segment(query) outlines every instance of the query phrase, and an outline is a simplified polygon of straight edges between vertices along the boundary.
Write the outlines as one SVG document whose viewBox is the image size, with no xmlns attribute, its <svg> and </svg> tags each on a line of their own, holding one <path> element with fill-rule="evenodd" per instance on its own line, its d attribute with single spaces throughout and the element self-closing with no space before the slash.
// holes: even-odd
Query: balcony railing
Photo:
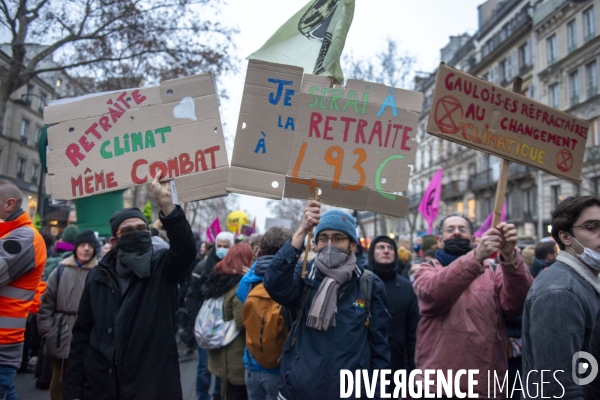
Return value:
<svg viewBox="0 0 600 400">
<path fill-rule="evenodd" d="M 572 94 L 570 100 L 571 107 L 575 106 L 575 105 L 579 104 L 579 94 Z"/>
<path fill-rule="evenodd" d="M 533 171 L 534 171 L 534 169 L 530 167 L 515 163 L 511 163 L 509 167 L 509 177 L 515 177 L 520 175 L 529 173 Z"/>
<path fill-rule="evenodd" d="M 424 192 L 419 192 L 421 193 L 412 194 L 408 196 L 409 198 L 409 205 L 412 206 L 420 204 L 423 197 Z"/>
<path fill-rule="evenodd" d="M 467 184 L 464 180 L 455 180 L 457 181 L 452 181 L 444 185 L 442 191 L 442 197 L 446 198 L 462 196 L 466 192 Z"/>
<path fill-rule="evenodd" d="M 25 174 L 25 172 L 23 171 L 18 171 L 17 174 L 16 173 L 18 179 L 24 180 Z"/>
<path fill-rule="evenodd" d="M 31 182 L 35 184 L 38 184 L 39 176 L 35 175 L 31 177 Z"/>
<path fill-rule="evenodd" d="M 584 37 L 584 43 L 586 43 L 593 39 L 595 36 L 595 32 L 590 32 L 589 34 Z"/>
<path fill-rule="evenodd" d="M 486 170 L 478 172 L 474 175 L 470 177 L 471 183 L 470 181 L 471 187 L 469 188 L 475 188 L 485 186 L 497 182 L 493 178 L 493 174 L 491 169 L 486 169 Z"/>
<path fill-rule="evenodd" d="M 20 141 L 23 143 L 27 144 L 28 142 L 28 137 L 26 136 L 20 136 Z"/>
<path fill-rule="evenodd" d="M 596 86 L 589 86 L 587 92 L 588 98 L 594 97 L 598 92 L 598 87 Z"/>
</svg>

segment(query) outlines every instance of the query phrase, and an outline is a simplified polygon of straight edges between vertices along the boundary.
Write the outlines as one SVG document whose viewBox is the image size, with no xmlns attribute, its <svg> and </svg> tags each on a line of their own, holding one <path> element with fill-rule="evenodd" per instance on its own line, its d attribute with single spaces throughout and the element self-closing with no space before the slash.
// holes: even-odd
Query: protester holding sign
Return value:
<svg viewBox="0 0 600 400">
<path fill-rule="evenodd" d="M 417 334 L 416 368 L 422 370 L 446 370 L 472 369 L 480 371 L 474 376 L 478 382 L 473 391 L 486 399 L 488 395 L 486 382 L 488 371 L 495 371 L 503 377 L 507 368 L 505 319 L 511 319 L 521 315 L 526 295 L 533 280 L 516 247 L 517 241 L 517 232 L 514 225 L 502 223 L 484 233 L 477 248 L 473 250 L 474 230 L 472 222 L 462 214 L 454 213 L 445 217 L 439 224 L 440 238 L 435 260 L 421 264 L 415 275 L 414 289 L 418 297 L 421 316 Z M 499 252 L 500 266 L 494 270 L 487 260 L 493 254 Z M 459 383 L 462 392 L 468 391 L 467 377 L 463 376 Z M 433 387 L 428 390 L 433 394 L 437 388 Z"/>
<path fill-rule="evenodd" d="M 367 369 L 371 372 L 376 369 L 390 368 L 389 347 L 387 340 L 387 328 L 390 317 L 388 313 L 385 289 L 380 279 L 371 272 L 358 265 L 354 253 L 357 241 L 355 220 L 351 215 L 336 209 L 320 214 L 320 203 L 313 199 L 305 208 L 301 224 L 293 236 L 277 253 L 265 273 L 265 287 L 272 299 L 286 307 L 298 310 L 299 314 L 286 341 L 281 359 L 281 377 L 279 385 L 279 399 L 340 399 L 340 369 Z M 318 253 L 314 260 L 308 264 L 306 278 L 301 277 L 302 264 L 296 263 L 304 248 L 304 240 L 313 226 Z"/>
<path fill-rule="evenodd" d="M 544 379 L 544 396 L 557 398 L 582 399 L 584 392 L 584 386 L 592 379 L 574 379 L 576 373 L 582 374 L 585 370 L 576 371 L 577 352 L 589 352 L 596 321 L 597 314 L 600 309 L 600 283 L 598 276 L 600 269 L 600 259 L 598 255 L 600 226 L 600 198 L 594 196 L 566 197 L 553 212 L 552 235 L 561 250 L 552 266 L 537 276 L 526 299 L 523 317 L 523 374 L 529 377 L 523 384 L 526 388 L 523 398 L 536 398 L 536 385 Z M 542 374 L 541 370 L 552 370 L 554 377 L 547 373 L 545 378 Z"/>
<path fill-rule="evenodd" d="M 196 251 L 193 233 L 182 209 L 173 204 L 169 184 L 159 182 L 160 172 L 151 183 L 152 194 L 161 209 L 159 216 L 168 235 L 171 245 L 168 250 L 153 251 L 146 218 L 138 208 L 128 208 L 116 212 L 110 220 L 113 248 L 88 275 L 81 299 L 77 318 L 74 327 L 64 388 L 64 399 L 130 399 L 134 398 L 157 399 L 182 399 L 176 340 L 174 332 L 178 290 L 177 283 L 189 268 L 195 257 Z"/>
</svg>

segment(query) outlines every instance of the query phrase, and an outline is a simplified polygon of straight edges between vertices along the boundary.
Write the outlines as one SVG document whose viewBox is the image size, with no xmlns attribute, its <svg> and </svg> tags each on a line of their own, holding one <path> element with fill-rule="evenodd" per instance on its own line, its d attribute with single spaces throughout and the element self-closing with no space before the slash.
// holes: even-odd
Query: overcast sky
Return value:
<svg viewBox="0 0 600 400">
<path fill-rule="evenodd" d="M 449 36 L 465 33 L 474 34 L 477 29 L 477 7 L 484 0 L 456 0 L 451 2 L 447 0 L 408 1 L 404 0 L 356 0 L 354 19 L 346 41 L 345 52 L 351 52 L 357 60 L 374 56 L 383 49 L 387 38 L 397 41 L 400 52 L 416 57 L 415 71 L 432 72 L 439 62 L 440 49 L 448 43 Z M 234 38 L 238 58 L 241 62 L 238 75 L 219 78 L 218 85 L 228 91 L 229 99 L 221 99 L 221 117 L 226 136 L 234 138 L 240 107 L 247 64 L 246 57 L 257 49 L 288 19 L 305 5 L 310 0 L 227 0 L 227 5 L 222 7 L 221 18 L 224 25 L 237 28 L 239 32 Z M 257 218 L 257 227 L 262 230 L 266 217 L 272 216 L 266 206 L 267 200 L 250 196 L 240 196 L 240 208 L 248 213 L 251 219 Z M 3 29 L 0 33 L 0 40 L 5 41 L 11 40 Z M 227 152 L 230 158 L 232 150 L 230 145 Z"/>
<path fill-rule="evenodd" d="M 432 72 L 440 61 L 440 49 L 448 43 L 449 36 L 458 35 L 466 32 L 473 35 L 477 29 L 477 7 L 483 0 L 456 0 L 451 2 L 447 0 L 408 1 L 404 0 L 356 0 L 354 19 L 346 41 L 345 52 L 350 51 L 358 59 L 368 58 L 383 50 L 385 42 L 388 37 L 398 41 L 400 51 L 416 57 L 417 61 L 415 71 Z M 242 62 L 239 75 L 222 79 L 217 83 L 227 89 L 230 99 L 222 101 L 221 115 L 226 135 L 234 137 L 239 113 L 247 64 L 246 57 L 260 47 L 285 21 L 306 4 L 309 0 L 228 0 L 228 4 L 223 8 L 222 17 L 224 23 L 237 28 L 240 32 L 235 38 L 238 55 Z M 244 195 L 240 197 L 240 208 L 248 213 L 251 219 L 257 217 L 257 226 L 262 230 L 266 217 L 272 216 L 266 206 L 267 199 Z M 227 149 L 231 158 L 231 148 Z"/>
</svg>

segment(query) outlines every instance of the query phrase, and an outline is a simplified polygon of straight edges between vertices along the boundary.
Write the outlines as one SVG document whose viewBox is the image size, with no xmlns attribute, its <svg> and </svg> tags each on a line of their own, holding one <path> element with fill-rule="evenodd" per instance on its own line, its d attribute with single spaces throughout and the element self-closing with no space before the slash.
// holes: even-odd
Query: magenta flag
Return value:
<svg viewBox="0 0 600 400">
<path fill-rule="evenodd" d="M 418 209 L 428 224 L 427 235 L 432 233 L 434 222 L 437 217 L 442 188 L 443 168 L 440 168 L 433 176 L 425 192 L 422 200 Z"/>
<path fill-rule="evenodd" d="M 485 232 L 491 228 L 494 213 L 492 211 L 484 221 L 480 228 L 475 232 L 474 236 L 475 236 L 480 238 Z M 501 222 L 505 222 L 506 218 L 506 203 L 503 203 L 503 206 L 501 216 Z"/>
<path fill-rule="evenodd" d="M 206 236 L 208 241 L 211 242 L 215 242 L 216 238 L 216 237 L 221 231 L 220 222 L 218 218 L 218 217 L 213 220 L 213 221 L 207 229 L 206 232 Z"/>
</svg>

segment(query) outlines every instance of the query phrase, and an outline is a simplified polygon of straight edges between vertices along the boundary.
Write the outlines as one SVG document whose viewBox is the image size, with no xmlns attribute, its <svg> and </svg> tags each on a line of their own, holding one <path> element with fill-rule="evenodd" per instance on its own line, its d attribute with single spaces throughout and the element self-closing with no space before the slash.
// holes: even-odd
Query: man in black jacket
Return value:
<svg viewBox="0 0 600 400">
<path fill-rule="evenodd" d="M 387 295 L 388 311 L 391 316 L 388 326 L 388 342 L 390 346 L 390 359 L 392 371 L 401 370 L 407 370 L 408 375 L 415 367 L 414 357 L 415 351 L 417 326 L 420 319 L 417 296 L 414 292 L 410 281 L 399 275 L 397 270 L 399 262 L 396 242 L 387 236 L 383 235 L 375 238 L 370 245 L 368 257 L 370 267 L 377 276 L 383 281 Z"/>
<path fill-rule="evenodd" d="M 146 219 L 138 208 L 130 208 L 116 212 L 110 220 L 113 248 L 88 275 L 74 326 L 68 365 L 64 386 L 64 399 L 182 399 L 177 348 L 175 339 L 174 320 L 177 307 L 178 281 L 188 269 L 195 257 L 195 241 L 189 224 L 181 207 L 174 205 L 168 183 L 160 183 L 158 173 L 151 185 L 152 194 L 161 208 L 159 215 L 171 243 L 170 249 L 153 251 Z"/>
</svg>

